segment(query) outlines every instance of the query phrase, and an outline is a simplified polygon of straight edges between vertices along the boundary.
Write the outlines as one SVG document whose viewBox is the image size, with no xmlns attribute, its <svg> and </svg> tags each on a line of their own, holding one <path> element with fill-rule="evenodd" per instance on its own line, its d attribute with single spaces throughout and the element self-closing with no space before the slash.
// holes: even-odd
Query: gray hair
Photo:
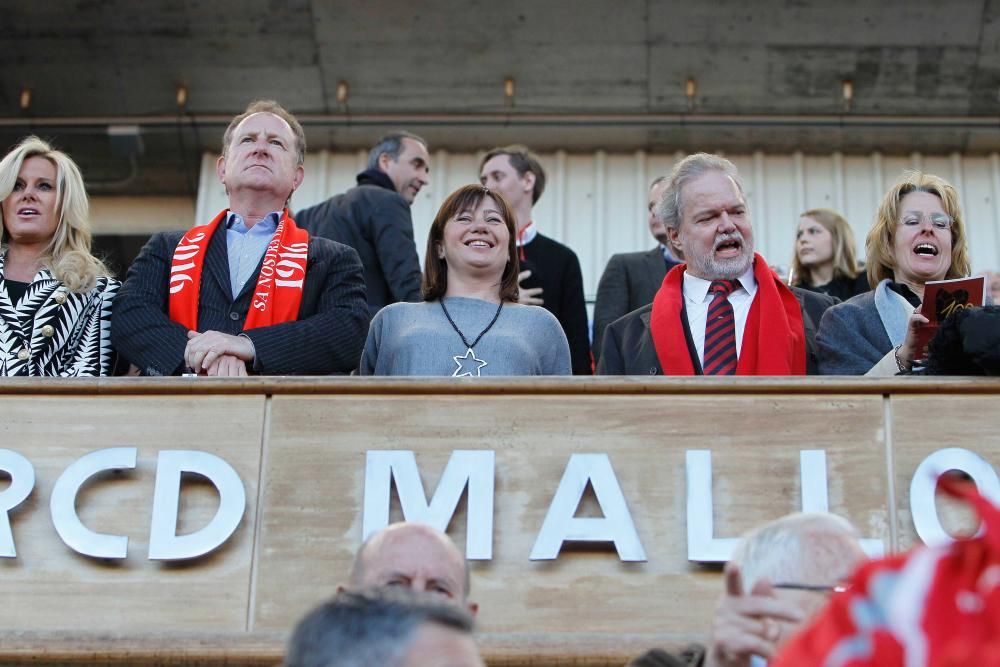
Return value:
<svg viewBox="0 0 1000 667">
<path fill-rule="evenodd" d="M 655 213 L 663 222 L 667 228 L 675 229 L 679 227 L 683 209 L 681 194 L 684 185 L 691 180 L 711 171 L 719 171 L 733 179 L 740 193 L 744 197 L 745 189 L 736 167 L 732 162 L 720 156 L 706 153 L 697 153 L 686 157 L 676 164 L 668 178 L 670 182 L 667 188 L 663 193 Z"/>
<path fill-rule="evenodd" d="M 469 612 L 456 606 L 436 601 L 429 594 L 417 594 L 405 588 L 363 592 L 342 592 L 313 610 L 300 620 L 289 639 L 284 667 L 368 667 L 375 665 L 390 667 L 401 665 L 421 625 L 429 622 L 466 634 L 472 634 L 474 622 Z"/>
<path fill-rule="evenodd" d="M 731 560 L 741 569 L 743 591 L 748 593 L 759 580 L 768 579 L 771 583 L 790 582 L 803 583 L 817 577 L 832 585 L 850 572 L 843 572 L 844 565 L 854 564 L 848 557 L 848 551 L 858 547 L 859 532 L 845 519 L 830 513 L 794 513 L 755 528 L 743 537 Z"/>
<path fill-rule="evenodd" d="M 403 150 L 403 139 L 408 138 L 418 142 L 427 148 L 427 143 L 424 139 L 417 135 L 406 131 L 397 131 L 386 135 L 379 139 L 369 153 L 367 167 L 369 169 L 379 169 L 379 157 L 384 154 L 388 154 L 393 161 L 397 161 Z"/>
</svg>

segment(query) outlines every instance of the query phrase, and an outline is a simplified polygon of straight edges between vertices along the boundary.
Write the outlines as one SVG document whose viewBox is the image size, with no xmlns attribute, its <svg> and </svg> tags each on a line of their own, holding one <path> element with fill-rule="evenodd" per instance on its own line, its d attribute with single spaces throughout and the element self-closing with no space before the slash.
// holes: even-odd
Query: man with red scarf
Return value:
<svg viewBox="0 0 1000 667">
<path fill-rule="evenodd" d="M 785 286 L 760 255 L 754 253 L 753 232 L 742 183 L 734 164 L 720 156 L 701 153 L 686 157 L 675 166 L 657 209 L 666 227 L 669 240 L 682 249 L 687 263 L 675 267 L 667 274 L 651 305 L 635 310 L 607 326 L 597 371 L 601 374 L 652 375 L 799 375 L 816 372 L 815 331 L 822 312 L 837 301 L 830 297 Z"/>
<path fill-rule="evenodd" d="M 154 234 L 132 265 L 116 301 L 112 322 L 113 345 L 145 375 L 168 375 L 189 372 L 205 375 L 240 376 L 253 372 L 265 374 L 325 374 L 350 371 L 357 365 L 367 329 L 368 317 L 361 263 L 353 249 L 322 238 L 311 237 L 288 216 L 288 200 L 304 178 L 305 136 L 299 121 L 274 101 L 257 101 L 232 120 L 224 135 L 222 154 L 217 163 L 217 173 L 229 197 L 229 207 L 207 224 L 182 232 Z"/>
</svg>

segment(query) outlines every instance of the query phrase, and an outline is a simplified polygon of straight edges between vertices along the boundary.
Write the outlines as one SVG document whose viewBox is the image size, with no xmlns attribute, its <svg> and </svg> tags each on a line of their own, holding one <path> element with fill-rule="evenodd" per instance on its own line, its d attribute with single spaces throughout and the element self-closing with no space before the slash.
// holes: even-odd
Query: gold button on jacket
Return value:
<svg viewBox="0 0 1000 667">
<path fill-rule="evenodd" d="M 54 328 L 50 325 L 45 325 L 41 328 L 41 332 L 44 337 L 52 337 L 54 334 Z"/>
<path fill-rule="evenodd" d="M 30 354 L 28 348 L 22 348 L 17 354 L 18 359 L 22 361 L 27 360 Z"/>
</svg>

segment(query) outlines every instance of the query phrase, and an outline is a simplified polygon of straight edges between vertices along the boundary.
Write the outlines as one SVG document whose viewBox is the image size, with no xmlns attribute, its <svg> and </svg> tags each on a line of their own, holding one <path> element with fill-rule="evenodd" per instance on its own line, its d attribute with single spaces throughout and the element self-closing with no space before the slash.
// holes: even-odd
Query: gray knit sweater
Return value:
<svg viewBox="0 0 1000 667">
<path fill-rule="evenodd" d="M 565 335 L 557 319 L 542 307 L 505 303 L 496 322 L 474 347 L 475 360 L 446 318 L 439 301 L 419 303 L 394 303 L 380 310 L 372 320 L 359 369 L 361 375 L 418 376 L 451 376 L 456 370 L 476 376 L 567 375 L 571 372 L 569 348 Z M 497 310 L 497 304 L 472 298 L 448 297 L 443 301 L 454 321 L 470 344 L 490 322 Z"/>
</svg>

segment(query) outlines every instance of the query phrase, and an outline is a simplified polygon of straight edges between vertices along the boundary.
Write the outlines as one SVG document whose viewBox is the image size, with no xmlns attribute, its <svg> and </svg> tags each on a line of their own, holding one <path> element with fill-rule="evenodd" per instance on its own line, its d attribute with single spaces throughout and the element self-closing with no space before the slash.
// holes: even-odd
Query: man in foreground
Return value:
<svg viewBox="0 0 1000 667">
<path fill-rule="evenodd" d="M 403 590 L 383 591 L 362 593 L 343 592 L 312 611 L 298 623 L 288 643 L 285 667 L 453 667 L 484 667 L 472 634 L 473 620 L 468 612 L 456 606 L 440 602 L 428 595 Z"/>
<path fill-rule="evenodd" d="M 815 614 L 858 566 L 866 560 L 856 531 L 849 522 L 835 515 L 818 513 L 796 513 L 762 525 L 744 536 L 725 571 L 725 591 L 719 600 L 713 616 L 711 638 L 708 647 L 691 646 L 680 656 L 673 656 L 657 649 L 635 659 L 634 664 L 684 665 L 688 667 L 758 667 L 773 656 L 811 616 Z"/>
<path fill-rule="evenodd" d="M 365 542 L 356 554 L 348 584 L 340 589 L 359 590 L 383 587 L 401 587 L 439 595 L 447 601 L 465 608 L 475 617 L 479 605 L 468 600 L 470 580 L 466 559 L 447 535 L 429 525 L 410 522 L 401 522 L 393 524 L 374 534 Z"/>
</svg>

